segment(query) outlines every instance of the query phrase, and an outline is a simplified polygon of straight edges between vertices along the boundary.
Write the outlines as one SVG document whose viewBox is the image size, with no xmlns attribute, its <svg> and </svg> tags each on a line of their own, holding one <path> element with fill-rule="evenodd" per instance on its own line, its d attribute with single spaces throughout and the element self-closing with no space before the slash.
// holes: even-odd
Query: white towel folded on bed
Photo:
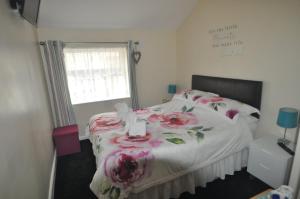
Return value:
<svg viewBox="0 0 300 199">
<path fill-rule="evenodd" d="M 119 103 L 115 104 L 115 109 L 116 107 L 118 117 L 127 124 L 125 126 L 126 132 L 128 129 L 130 137 L 131 136 L 145 136 L 146 134 L 146 122 L 143 120 L 139 120 L 135 112 L 133 112 L 131 108 L 130 109 L 126 103 Z"/>
<path fill-rule="evenodd" d="M 136 114 L 137 113 L 131 112 L 128 115 L 128 119 L 127 121 L 129 125 L 129 136 L 145 136 L 146 134 L 146 122 L 143 120 L 139 120 Z"/>
<path fill-rule="evenodd" d="M 117 112 L 118 117 L 123 121 L 125 122 L 127 119 L 129 113 L 132 112 L 132 108 L 131 110 L 126 103 L 116 103 L 118 104 L 114 104 L 116 105 L 114 106 Z"/>
</svg>

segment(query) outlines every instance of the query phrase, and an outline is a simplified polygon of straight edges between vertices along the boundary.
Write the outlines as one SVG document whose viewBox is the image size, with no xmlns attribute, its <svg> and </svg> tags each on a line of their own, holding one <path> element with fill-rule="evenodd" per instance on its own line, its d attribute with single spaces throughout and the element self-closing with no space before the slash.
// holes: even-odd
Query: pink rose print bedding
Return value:
<svg viewBox="0 0 300 199">
<path fill-rule="evenodd" d="M 159 138 L 155 138 L 152 134 L 152 133 L 147 132 L 146 135 L 147 136 L 129 136 L 127 132 L 125 135 L 117 135 L 111 138 L 110 142 L 112 143 L 110 144 L 116 145 L 120 148 L 125 149 L 152 148 L 157 147 L 162 143 Z"/>
<path fill-rule="evenodd" d="M 216 112 L 227 119 L 228 119 L 233 122 L 235 122 L 238 120 L 239 116 L 240 113 L 247 116 L 253 113 L 259 113 L 259 111 L 255 108 L 248 105 L 235 100 L 230 99 L 216 96 L 208 96 L 197 99 L 195 102 L 197 106 L 201 106 L 205 108 Z"/>
<path fill-rule="evenodd" d="M 150 166 L 151 160 L 152 162 L 153 157 L 150 151 L 145 149 L 135 150 L 130 149 L 130 150 L 120 150 L 115 151 L 107 156 L 104 163 L 104 167 L 105 175 L 109 177 L 115 185 L 122 188 L 126 188 L 131 185 L 131 184 L 140 180 L 146 175 L 149 174 Z"/>
<path fill-rule="evenodd" d="M 239 114 L 239 110 L 238 110 L 231 106 L 231 105 L 226 99 L 226 98 L 215 96 L 211 96 L 213 97 L 206 97 L 199 99 L 196 100 L 196 104 L 201 105 L 206 108 L 210 109 L 219 113 L 219 114 L 227 119 L 230 119 L 230 121 L 236 122 L 238 118 Z"/>
<path fill-rule="evenodd" d="M 100 193 L 109 198 L 119 198 L 122 189 L 126 189 L 132 184 L 141 181 L 145 177 L 149 175 L 151 171 L 151 164 L 153 157 L 150 151 L 141 149 L 139 150 L 123 150 L 119 149 L 114 151 L 107 156 L 104 161 L 103 168 L 104 175 L 108 178 L 103 180 L 100 184 Z"/>
<path fill-rule="evenodd" d="M 186 89 L 182 91 L 175 94 L 173 98 L 174 99 L 187 100 L 191 101 L 195 101 L 200 98 L 207 96 L 209 97 L 218 96 L 218 95 L 213 93 L 197 90 Z"/>
<path fill-rule="evenodd" d="M 150 110 L 146 108 L 141 108 L 143 109 L 138 109 L 133 112 L 136 112 L 138 114 L 147 114 L 152 112 Z"/>
<path fill-rule="evenodd" d="M 165 127 L 166 128 L 178 128 L 183 127 L 189 125 L 193 125 L 197 124 L 197 120 L 196 116 L 192 113 L 188 112 L 172 112 L 174 113 L 162 114 L 156 114 L 150 115 L 149 119 L 148 117 L 148 122 L 160 122 L 161 126 Z"/>
<path fill-rule="evenodd" d="M 94 117 L 90 122 L 89 127 L 89 131 L 92 133 L 103 133 L 108 131 L 120 129 L 124 126 L 122 122 L 117 116 L 117 114 L 113 113 L 111 114 L 100 115 L 94 116 Z"/>
<path fill-rule="evenodd" d="M 93 145 L 93 151 L 96 158 L 97 170 L 90 185 L 91 189 L 98 198 L 111 198 L 115 199 L 124 198 L 128 198 L 132 194 L 138 193 L 156 185 L 164 183 L 201 168 L 205 165 L 209 164 L 226 157 L 230 154 L 241 150 L 248 145 L 252 139 L 252 135 L 246 123 L 240 122 L 234 124 L 227 122 L 217 114 L 211 112 L 196 105 L 191 106 L 182 100 L 173 99 L 172 101 L 164 104 L 135 111 L 140 119 L 147 121 L 147 131 L 145 136 L 131 136 L 123 130 L 124 124 L 118 118 L 116 113 L 104 113 L 92 117 L 87 128 L 87 132 Z M 214 96 L 213 100 L 203 102 L 208 103 L 222 103 L 221 99 Z M 228 117 L 232 117 L 236 114 L 233 110 L 228 113 Z M 198 102 L 202 97 L 195 99 Z"/>
</svg>

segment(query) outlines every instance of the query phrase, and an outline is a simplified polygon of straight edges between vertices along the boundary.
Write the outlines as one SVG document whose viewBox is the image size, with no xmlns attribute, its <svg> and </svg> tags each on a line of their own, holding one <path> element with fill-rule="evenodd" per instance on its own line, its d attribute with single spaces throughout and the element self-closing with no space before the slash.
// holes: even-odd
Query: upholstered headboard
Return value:
<svg viewBox="0 0 300 199">
<path fill-rule="evenodd" d="M 261 81 L 256 81 L 236 79 L 224 78 L 218 77 L 214 77 L 198 75 L 192 75 L 192 89 L 195 89 L 209 92 L 216 93 L 224 97 L 234 99 L 250 105 L 260 110 L 261 105 L 262 83 Z"/>
</svg>

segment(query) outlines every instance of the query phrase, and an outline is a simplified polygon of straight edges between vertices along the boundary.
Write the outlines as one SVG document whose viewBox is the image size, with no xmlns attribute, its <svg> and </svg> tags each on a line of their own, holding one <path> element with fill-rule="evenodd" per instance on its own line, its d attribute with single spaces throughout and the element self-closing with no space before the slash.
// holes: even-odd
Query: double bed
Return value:
<svg viewBox="0 0 300 199">
<path fill-rule="evenodd" d="M 91 117 L 87 129 L 96 159 L 97 170 L 91 183 L 90 188 L 98 198 L 177 198 L 181 193 L 187 191 L 193 194 L 196 186 L 203 186 L 217 178 L 224 179 L 226 174 L 232 174 L 243 167 L 247 166 L 248 151 L 247 147 L 252 140 L 252 132 L 258 120 L 261 100 L 262 82 L 254 81 L 192 75 L 192 90 L 186 90 L 175 95 L 170 102 L 134 111 L 139 119 L 147 122 L 147 132 L 145 136 L 129 136 L 124 124 L 118 117 L 116 113 L 103 113 Z"/>
</svg>

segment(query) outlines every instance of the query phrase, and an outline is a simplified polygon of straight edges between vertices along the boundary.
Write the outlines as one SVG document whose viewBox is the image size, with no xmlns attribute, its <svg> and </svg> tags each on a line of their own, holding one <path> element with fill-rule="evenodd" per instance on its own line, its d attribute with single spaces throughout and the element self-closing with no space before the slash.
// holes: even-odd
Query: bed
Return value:
<svg viewBox="0 0 300 199">
<path fill-rule="evenodd" d="M 243 167 L 247 166 L 248 151 L 247 147 L 252 140 L 252 124 L 257 122 L 261 101 L 262 82 L 254 81 L 192 75 L 192 90 L 186 90 L 175 95 L 170 102 L 135 111 L 139 119 L 147 121 L 147 135 L 142 137 L 131 137 L 124 129 L 124 124 L 118 118 L 116 113 L 102 113 L 91 117 L 87 131 L 93 146 L 93 151 L 96 158 L 97 170 L 91 183 L 90 188 L 98 198 L 175 198 L 185 191 L 194 193 L 196 186 L 203 186 L 217 178 L 224 179 L 226 174 L 232 174 Z M 235 104 L 234 109 L 227 109 L 231 104 Z"/>
</svg>

